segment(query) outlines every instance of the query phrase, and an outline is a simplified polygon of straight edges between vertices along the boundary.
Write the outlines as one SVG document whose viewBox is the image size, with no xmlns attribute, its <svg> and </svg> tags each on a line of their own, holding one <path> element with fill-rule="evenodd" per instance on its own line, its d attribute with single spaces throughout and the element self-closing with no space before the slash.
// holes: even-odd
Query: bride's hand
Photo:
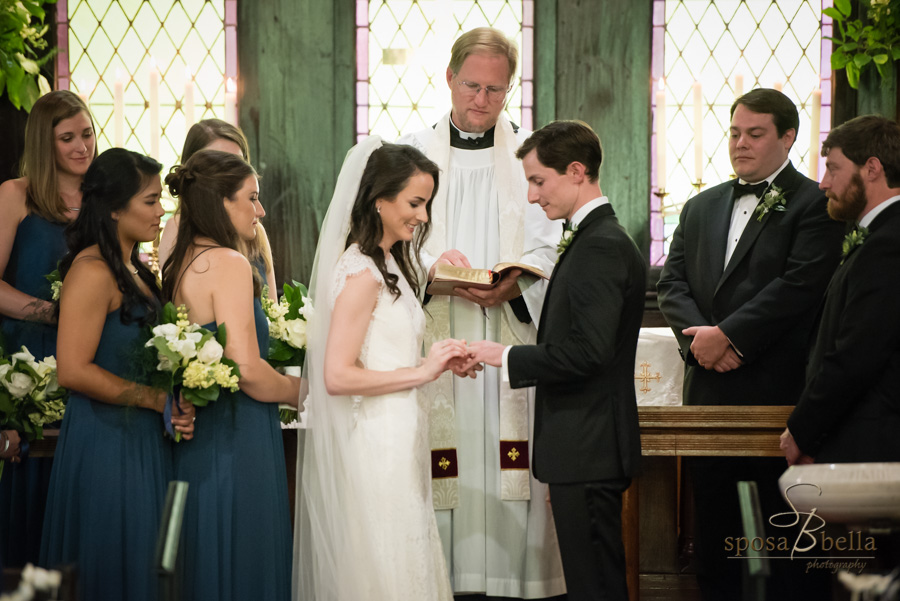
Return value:
<svg viewBox="0 0 900 601">
<path fill-rule="evenodd" d="M 465 341 L 461 341 L 453 339 L 447 339 L 442 341 L 436 342 L 431 346 L 429 353 L 422 365 L 426 375 L 428 382 L 435 380 L 439 376 L 448 369 L 451 361 L 458 358 L 465 358 L 469 355 Z"/>
</svg>

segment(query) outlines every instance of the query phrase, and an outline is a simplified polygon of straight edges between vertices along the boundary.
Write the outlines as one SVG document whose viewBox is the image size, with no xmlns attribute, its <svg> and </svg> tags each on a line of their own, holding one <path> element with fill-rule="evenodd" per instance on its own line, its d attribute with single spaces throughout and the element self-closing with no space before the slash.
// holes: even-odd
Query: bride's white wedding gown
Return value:
<svg viewBox="0 0 900 601">
<path fill-rule="evenodd" d="M 367 497 L 361 504 L 368 524 L 366 530 L 373 539 L 360 546 L 366 556 L 354 560 L 373 563 L 375 570 L 361 570 L 367 574 L 374 574 L 381 581 L 371 589 L 391 597 L 382 601 L 452 601 L 453 597 L 432 504 L 429 433 L 429 408 L 414 389 L 382 395 L 352 397 L 347 415 L 349 467 L 361 481 L 358 489 Z M 369 370 L 384 371 L 416 366 L 420 361 L 425 319 L 421 305 L 392 257 L 387 258 L 387 271 L 398 276 L 399 299 L 390 292 L 373 260 L 353 244 L 342 254 L 335 271 L 333 300 L 339 296 L 348 278 L 367 270 L 381 285 L 378 298 L 359 357 L 361 365 Z"/>
</svg>

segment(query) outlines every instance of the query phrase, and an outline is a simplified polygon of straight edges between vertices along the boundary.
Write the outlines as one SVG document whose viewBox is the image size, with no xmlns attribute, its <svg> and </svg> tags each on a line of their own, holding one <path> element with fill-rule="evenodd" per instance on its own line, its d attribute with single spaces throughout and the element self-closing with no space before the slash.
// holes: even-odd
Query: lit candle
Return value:
<svg viewBox="0 0 900 601">
<path fill-rule="evenodd" d="M 122 147 L 124 143 L 124 84 L 122 80 L 122 75 L 121 70 L 116 69 L 116 79 L 114 83 L 114 145 L 117 147 Z"/>
<path fill-rule="evenodd" d="M 666 107 L 665 80 L 661 76 L 658 83 L 658 90 L 656 94 L 656 138 L 657 160 L 657 186 L 659 191 L 664 191 L 666 186 Z"/>
<path fill-rule="evenodd" d="M 774 89 L 778 91 L 782 91 L 783 86 L 782 82 L 778 81 L 777 81 L 773 83 L 773 89 Z"/>
<path fill-rule="evenodd" d="M 159 159 L 159 144 L 160 140 L 159 119 L 159 87 L 160 75 L 155 60 L 152 56 L 150 60 L 149 85 L 149 109 L 150 131 L 150 156 L 155 159 Z"/>
<path fill-rule="evenodd" d="M 193 76 L 190 67 L 186 66 L 185 71 L 184 98 L 183 108 L 185 117 L 185 128 L 188 129 L 194 124 L 194 112 L 195 108 L 194 93 L 194 87 Z"/>
<path fill-rule="evenodd" d="M 738 98 L 743 95 L 744 79 L 742 74 L 737 74 L 735 77 L 735 83 L 734 90 L 735 98 Z"/>
<path fill-rule="evenodd" d="M 819 148 L 821 104 L 821 90 L 817 88 L 812 92 L 812 98 L 809 161 L 809 178 L 818 182 L 819 152 Z"/>
<path fill-rule="evenodd" d="M 704 165 L 702 144 L 703 130 L 703 105 L 702 86 L 699 81 L 695 81 L 693 87 L 694 113 L 694 128 L 695 182 L 702 182 L 703 170 Z"/>
<path fill-rule="evenodd" d="M 90 92 L 86 80 L 82 79 L 79 84 L 78 89 L 78 96 L 82 99 L 85 104 L 89 106 L 89 100 Z"/>
<path fill-rule="evenodd" d="M 237 124 L 236 102 L 236 84 L 232 78 L 228 78 L 226 82 L 225 107 L 225 119 L 226 121 L 235 125 Z"/>
</svg>

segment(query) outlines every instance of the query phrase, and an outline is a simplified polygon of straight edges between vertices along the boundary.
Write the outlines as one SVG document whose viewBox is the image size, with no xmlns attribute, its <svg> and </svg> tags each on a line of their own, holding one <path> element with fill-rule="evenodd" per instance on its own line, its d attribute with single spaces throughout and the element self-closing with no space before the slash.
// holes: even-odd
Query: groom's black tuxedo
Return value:
<svg viewBox="0 0 900 601">
<path fill-rule="evenodd" d="M 840 243 L 845 227 L 827 216 L 827 200 L 815 182 L 801 175 L 789 163 L 771 183 L 781 189 L 786 200 L 783 211 L 770 211 L 761 218 L 752 213 L 726 266 L 725 255 L 735 199 L 733 180 L 704 191 L 685 203 L 657 288 L 660 308 L 677 339 L 685 362 L 684 405 L 793 405 L 801 395 L 810 340 L 828 281 L 840 259 Z M 778 458 L 702 457 L 687 461 L 693 487 L 698 580 L 704 599 L 738 599 L 741 595 L 741 562 L 729 561 L 724 547 L 725 538 L 743 535 L 736 484 L 740 480 L 757 481 L 763 518 L 788 509 L 782 500 L 776 484 L 785 464 Z M 742 356 L 742 366 L 722 374 L 699 366 L 690 349 L 692 337 L 681 334 L 685 327 L 718 325 Z M 784 562 L 774 567 L 769 583 L 774 598 L 783 598 L 790 586 L 811 586 L 809 578 L 787 573 Z M 780 537 L 784 532 L 770 532 Z"/>
<path fill-rule="evenodd" d="M 621 494 L 637 471 L 640 457 L 640 442 L 633 375 L 636 346 L 644 306 L 646 265 L 637 247 L 618 222 L 610 205 L 604 204 L 587 214 L 553 271 L 544 300 L 536 345 L 512 347 L 506 360 L 512 388 L 536 386 L 533 461 L 534 475 L 550 485 L 550 494 L 570 600 L 627 598 L 621 538 Z"/>
<path fill-rule="evenodd" d="M 818 335 L 810 357 L 807 386 L 787 424 L 800 449 L 820 462 L 845 462 L 900 461 L 900 318 L 897 307 L 900 290 L 900 202 L 895 202 L 874 218 L 863 244 L 854 250 L 838 268 L 828 288 Z"/>
</svg>

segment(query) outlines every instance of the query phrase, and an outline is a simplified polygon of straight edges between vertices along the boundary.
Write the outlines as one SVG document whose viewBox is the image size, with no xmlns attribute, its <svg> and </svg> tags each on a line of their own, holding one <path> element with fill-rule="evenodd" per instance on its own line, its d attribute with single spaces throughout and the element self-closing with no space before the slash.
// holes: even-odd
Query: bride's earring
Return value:
<svg viewBox="0 0 900 601">
<path fill-rule="evenodd" d="M 376 205 L 376 211 L 379 215 L 381 213 L 380 206 Z"/>
</svg>

